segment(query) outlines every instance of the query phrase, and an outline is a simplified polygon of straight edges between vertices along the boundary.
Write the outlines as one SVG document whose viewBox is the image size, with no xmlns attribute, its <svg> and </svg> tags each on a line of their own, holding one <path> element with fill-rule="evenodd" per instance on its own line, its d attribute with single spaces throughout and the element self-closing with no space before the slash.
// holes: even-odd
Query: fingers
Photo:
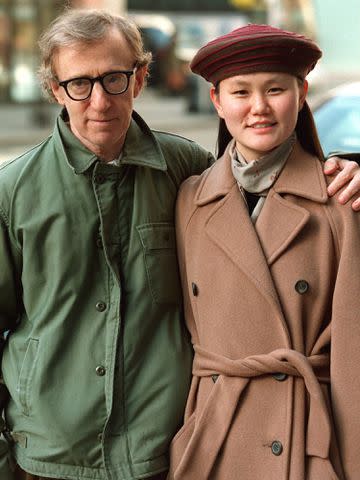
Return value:
<svg viewBox="0 0 360 480">
<path fill-rule="evenodd" d="M 357 198 L 352 204 L 352 209 L 355 211 L 360 211 L 360 198 Z"/>
<path fill-rule="evenodd" d="M 341 193 L 339 197 L 339 202 L 343 204 L 350 200 L 352 196 L 358 193 L 360 199 L 360 167 L 356 162 L 339 159 L 337 159 L 336 162 L 340 170 L 328 187 L 328 193 L 331 197 L 333 195 L 345 186 L 345 189 Z"/>
<path fill-rule="evenodd" d="M 338 164 L 338 160 L 342 160 L 340 158 L 336 157 L 331 157 L 325 161 L 324 166 L 324 173 L 327 175 L 331 175 L 335 173 L 339 168 Z"/>
</svg>

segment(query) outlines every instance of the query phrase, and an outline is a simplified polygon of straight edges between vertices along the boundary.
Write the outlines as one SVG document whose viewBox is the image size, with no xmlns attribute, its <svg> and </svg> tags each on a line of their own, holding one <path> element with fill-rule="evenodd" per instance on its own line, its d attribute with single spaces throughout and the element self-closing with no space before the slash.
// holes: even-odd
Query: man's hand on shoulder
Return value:
<svg viewBox="0 0 360 480">
<path fill-rule="evenodd" d="M 327 159 L 324 165 L 324 173 L 327 175 L 332 175 L 336 173 L 336 176 L 328 186 L 328 194 L 332 196 L 341 189 L 344 188 L 338 198 L 339 202 L 342 204 L 346 204 L 357 193 L 358 197 L 352 201 L 352 209 L 355 211 L 360 211 L 360 165 L 356 162 L 360 161 L 360 153 L 358 154 L 344 154 L 344 158 L 337 156 L 333 156 Z"/>
</svg>

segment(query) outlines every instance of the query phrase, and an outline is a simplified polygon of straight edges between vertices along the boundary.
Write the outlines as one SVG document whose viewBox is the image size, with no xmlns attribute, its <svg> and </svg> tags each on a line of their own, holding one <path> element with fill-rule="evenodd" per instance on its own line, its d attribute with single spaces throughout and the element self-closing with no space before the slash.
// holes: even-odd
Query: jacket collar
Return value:
<svg viewBox="0 0 360 480">
<path fill-rule="evenodd" d="M 126 164 L 142 166 L 164 171 L 167 171 L 167 165 L 159 144 L 152 132 L 140 115 L 133 111 L 132 118 L 128 131 L 126 135 L 121 164 Z M 78 174 L 85 173 L 94 163 L 98 161 L 98 157 L 83 145 L 71 131 L 66 122 L 66 111 L 63 110 L 59 116 L 55 127 L 54 134 L 56 148 L 65 156 L 70 167 Z"/>
<path fill-rule="evenodd" d="M 297 141 L 290 156 L 278 178 L 272 188 L 276 193 L 282 194 L 287 193 L 306 198 L 319 203 L 326 203 L 328 198 L 326 182 L 322 170 L 322 165 L 315 157 L 304 150 Z M 199 186 L 195 196 L 195 203 L 199 206 L 204 205 L 228 194 L 236 182 L 231 170 L 230 147 L 229 144 L 223 155 L 204 176 Z"/>
</svg>

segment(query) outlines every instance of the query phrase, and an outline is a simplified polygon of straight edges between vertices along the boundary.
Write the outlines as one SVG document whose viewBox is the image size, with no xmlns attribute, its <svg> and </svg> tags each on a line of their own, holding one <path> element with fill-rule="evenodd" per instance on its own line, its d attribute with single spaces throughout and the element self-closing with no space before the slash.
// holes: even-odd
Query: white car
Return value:
<svg viewBox="0 0 360 480">
<path fill-rule="evenodd" d="M 326 156 L 332 152 L 342 151 L 343 152 L 360 152 L 360 81 L 341 85 L 330 90 L 325 94 L 315 99 L 311 104 L 322 147 Z"/>
</svg>

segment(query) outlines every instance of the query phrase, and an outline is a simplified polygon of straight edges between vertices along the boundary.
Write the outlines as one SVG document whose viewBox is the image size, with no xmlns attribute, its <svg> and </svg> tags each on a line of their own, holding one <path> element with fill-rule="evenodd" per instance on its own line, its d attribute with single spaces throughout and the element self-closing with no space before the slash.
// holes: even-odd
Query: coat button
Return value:
<svg viewBox="0 0 360 480">
<path fill-rule="evenodd" d="M 106 370 L 104 366 L 103 366 L 100 365 L 96 367 L 95 371 L 98 376 L 104 376 L 106 372 Z"/>
<path fill-rule="evenodd" d="M 102 249 L 103 248 L 103 244 L 101 236 L 99 235 L 96 239 L 96 246 L 100 249 Z"/>
<path fill-rule="evenodd" d="M 103 434 L 101 433 L 100 432 L 97 436 L 99 442 L 102 442 L 103 440 Z"/>
<path fill-rule="evenodd" d="M 192 286 L 192 291 L 194 296 L 198 296 L 198 287 L 193 281 Z"/>
<path fill-rule="evenodd" d="M 288 375 L 284 373 L 283 373 L 278 372 L 273 374 L 273 378 L 276 379 L 276 380 L 281 382 L 287 379 L 288 377 Z"/>
<path fill-rule="evenodd" d="M 298 280 L 295 285 L 295 289 L 297 293 L 301 294 L 305 294 L 309 289 L 309 283 L 305 280 Z"/>
<path fill-rule="evenodd" d="M 281 455 L 282 451 L 283 451 L 283 447 L 281 442 L 279 441 L 273 441 L 271 445 L 271 450 L 274 455 L 277 456 Z"/>
<path fill-rule="evenodd" d="M 100 301 L 96 303 L 95 308 L 100 312 L 102 312 L 106 310 L 106 305 L 105 303 Z"/>
</svg>

